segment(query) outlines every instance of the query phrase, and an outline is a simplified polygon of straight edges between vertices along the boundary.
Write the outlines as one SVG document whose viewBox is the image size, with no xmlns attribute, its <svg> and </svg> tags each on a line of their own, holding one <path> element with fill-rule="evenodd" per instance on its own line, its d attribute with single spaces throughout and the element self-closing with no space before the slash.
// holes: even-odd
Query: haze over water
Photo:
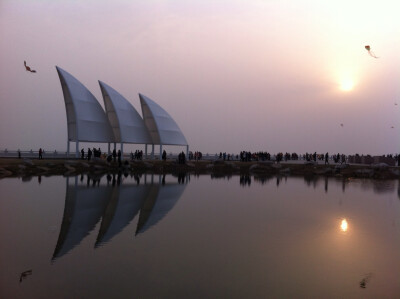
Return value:
<svg viewBox="0 0 400 299">
<path fill-rule="evenodd" d="M 268 177 L 236 176 L 213 179 L 208 176 L 173 176 L 144 175 L 129 177 L 94 177 L 42 177 L 40 184 L 36 179 L 0 179 L 0 298 L 73 297 L 97 298 L 124 297 L 157 298 L 253 298 L 268 297 L 283 298 L 306 297 L 331 298 L 396 298 L 400 293 L 398 278 L 400 274 L 400 202 L 399 181 L 347 180 L 332 178 Z"/>
<path fill-rule="evenodd" d="M 124 96 L 140 111 L 138 93 L 143 93 L 156 101 L 170 113 L 184 133 L 192 150 L 211 153 L 222 152 L 237 153 L 241 150 L 279 152 L 323 152 L 353 154 L 385 154 L 398 152 L 400 121 L 400 63 L 399 20 L 400 3 L 394 0 L 374 1 L 270 1 L 266 0 L 206 1 L 159 0 L 151 1 L 45 1 L 3 0 L 0 4 L 0 125 L 0 150 L 8 149 L 37 150 L 41 147 L 50 150 L 65 151 L 67 137 L 66 114 L 60 82 L 55 69 L 56 64 L 71 73 L 89 89 L 103 106 L 98 80 L 110 85 Z M 370 45 L 378 60 L 368 55 L 364 45 Z M 38 73 L 25 72 L 23 60 Z"/>
</svg>

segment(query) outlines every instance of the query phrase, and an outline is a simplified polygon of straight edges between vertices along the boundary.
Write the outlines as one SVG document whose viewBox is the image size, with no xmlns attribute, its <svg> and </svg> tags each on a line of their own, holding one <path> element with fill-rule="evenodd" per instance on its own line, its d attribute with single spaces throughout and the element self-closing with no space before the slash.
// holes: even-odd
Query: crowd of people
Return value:
<svg viewBox="0 0 400 299">
<path fill-rule="evenodd" d="M 193 153 L 194 152 L 190 151 L 188 157 L 189 160 L 193 160 L 198 161 L 202 159 L 203 154 L 201 152 L 197 151 Z"/>
<path fill-rule="evenodd" d="M 330 155 L 328 152 L 324 154 L 318 154 L 318 152 L 301 154 L 285 152 L 287 153 L 280 152 L 275 155 L 265 151 L 252 152 L 248 151 L 241 151 L 239 155 L 221 152 L 215 156 L 220 160 L 227 161 L 239 161 L 243 162 L 260 161 L 274 161 L 278 163 L 282 161 L 293 161 L 300 160 L 308 162 L 316 162 L 320 161 L 326 164 L 333 161 L 336 164 L 355 163 L 350 160 L 353 156 L 349 156 L 350 158 L 344 154 L 339 153 Z M 113 161 L 118 163 L 120 167 L 122 164 L 122 159 L 123 159 L 121 150 L 114 149 L 111 154 L 102 153 L 100 148 L 88 148 L 87 153 L 82 147 L 81 152 L 81 159 L 90 161 L 92 157 L 105 159 L 109 162 Z M 189 161 L 193 160 L 198 161 L 203 159 L 203 154 L 199 151 L 194 152 L 190 151 L 187 157 Z M 130 153 L 130 160 L 143 160 L 143 150 L 137 150 Z M 394 160 L 396 165 L 400 166 L 400 154 L 391 154 L 387 155 L 383 155 L 382 157 L 390 158 Z M 180 164 L 186 164 L 186 156 L 183 151 L 178 155 L 177 162 Z M 41 147 L 38 152 L 39 156 L 38 159 L 43 159 L 44 151 Z M 165 149 L 162 154 L 162 160 L 167 161 L 167 154 Z M 19 149 L 17 152 L 19 158 L 21 158 L 21 152 Z M 354 157 L 360 157 L 360 154 L 355 154 Z M 368 154 L 367 157 L 371 157 Z"/>
<path fill-rule="evenodd" d="M 143 152 L 142 150 L 138 151 L 140 150 L 136 150 L 135 153 L 130 152 L 132 153 L 130 155 L 131 157 L 132 162 L 134 160 L 143 160 Z"/>
<path fill-rule="evenodd" d="M 100 148 L 97 149 L 95 148 L 92 149 L 88 148 L 87 153 L 85 158 L 85 152 L 83 148 L 81 150 L 81 158 L 82 160 L 87 159 L 89 161 L 91 160 L 92 156 L 95 158 L 101 158 L 101 155 L 102 153 Z"/>
<path fill-rule="evenodd" d="M 182 151 L 178 156 L 178 164 L 185 164 L 186 162 L 186 156 L 184 152 Z"/>
</svg>

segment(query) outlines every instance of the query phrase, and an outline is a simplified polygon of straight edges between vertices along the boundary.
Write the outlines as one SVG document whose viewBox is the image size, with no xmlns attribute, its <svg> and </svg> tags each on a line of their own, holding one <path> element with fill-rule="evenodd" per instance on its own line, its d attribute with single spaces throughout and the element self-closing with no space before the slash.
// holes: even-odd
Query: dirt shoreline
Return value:
<svg viewBox="0 0 400 299">
<path fill-rule="evenodd" d="M 400 167 L 392 167 L 385 164 L 368 165 L 346 164 L 341 165 L 323 164 L 316 164 L 311 162 L 299 163 L 290 163 L 290 161 L 282 163 L 274 163 L 270 161 L 254 161 L 250 162 L 230 161 L 189 161 L 184 164 L 179 164 L 175 161 L 170 160 L 164 161 L 155 160 L 135 161 L 124 161 L 120 168 L 116 162 L 107 163 L 105 160 L 95 160 L 91 161 L 76 159 L 32 159 L 0 158 L 0 178 L 14 177 L 50 176 L 54 175 L 73 176 L 83 174 L 89 174 L 100 175 L 110 173 L 139 173 L 172 174 L 188 173 L 195 174 L 210 174 L 215 176 L 236 175 L 256 175 L 260 176 L 281 175 L 312 176 L 310 175 L 323 176 L 331 176 L 349 178 L 396 179 L 400 178 Z"/>
</svg>

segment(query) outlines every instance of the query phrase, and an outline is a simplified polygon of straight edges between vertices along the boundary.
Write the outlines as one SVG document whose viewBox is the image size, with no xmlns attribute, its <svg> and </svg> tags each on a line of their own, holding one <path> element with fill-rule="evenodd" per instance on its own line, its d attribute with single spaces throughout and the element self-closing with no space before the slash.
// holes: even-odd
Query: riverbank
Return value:
<svg viewBox="0 0 400 299">
<path fill-rule="evenodd" d="M 210 174 L 218 176 L 229 175 L 292 175 L 315 175 L 332 176 L 350 178 L 396 179 L 400 178 L 400 167 L 392 167 L 382 163 L 373 165 L 347 164 L 319 164 L 311 162 L 291 162 L 274 163 L 271 161 L 254 161 L 250 162 L 230 161 L 189 161 L 184 164 L 179 164 L 175 161 L 170 160 L 164 161 L 155 160 L 135 161 L 124 161 L 120 168 L 117 162 L 108 163 L 103 160 L 97 160 L 89 161 L 85 160 L 43 159 L 44 160 L 32 159 L 0 158 L 0 178 L 15 177 L 49 176 L 56 175 L 71 176 L 83 174 L 93 174 L 98 175 L 110 173 L 144 173 L 167 174 L 185 173 L 202 174 Z"/>
</svg>

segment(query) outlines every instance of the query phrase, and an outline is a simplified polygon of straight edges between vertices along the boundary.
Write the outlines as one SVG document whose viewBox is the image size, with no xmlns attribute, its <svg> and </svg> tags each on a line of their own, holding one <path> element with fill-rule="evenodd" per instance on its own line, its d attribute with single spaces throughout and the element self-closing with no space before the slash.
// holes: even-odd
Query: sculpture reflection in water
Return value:
<svg viewBox="0 0 400 299">
<path fill-rule="evenodd" d="M 178 175 L 178 183 L 166 182 L 165 176 L 159 175 L 144 175 L 141 184 L 139 176 L 135 177 L 133 183 L 122 183 L 122 176 L 120 175 L 107 176 L 107 185 L 100 185 L 100 178 L 88 177 L 86 184 L 78 183 L 78 176 L 73 179 L 74 183 L 70 184 L 71 179 L 67 178 L 66 198 L 63 217 L 60 232 L 52 260 L 52 262 L 66 254 L 81 243 L 83 239 L 93 231 L 100 220 L 101 222 L 94 248 L 108 242 L 130 224 L 137 214 L 139 214 L 136 230 L 136 235 L 144 232 L 161 221 L 174 206 L 183 192 L 190 177 L 183 175 Z M 93 185 L 87 182 L 93 181 Z"/>
</svg>

